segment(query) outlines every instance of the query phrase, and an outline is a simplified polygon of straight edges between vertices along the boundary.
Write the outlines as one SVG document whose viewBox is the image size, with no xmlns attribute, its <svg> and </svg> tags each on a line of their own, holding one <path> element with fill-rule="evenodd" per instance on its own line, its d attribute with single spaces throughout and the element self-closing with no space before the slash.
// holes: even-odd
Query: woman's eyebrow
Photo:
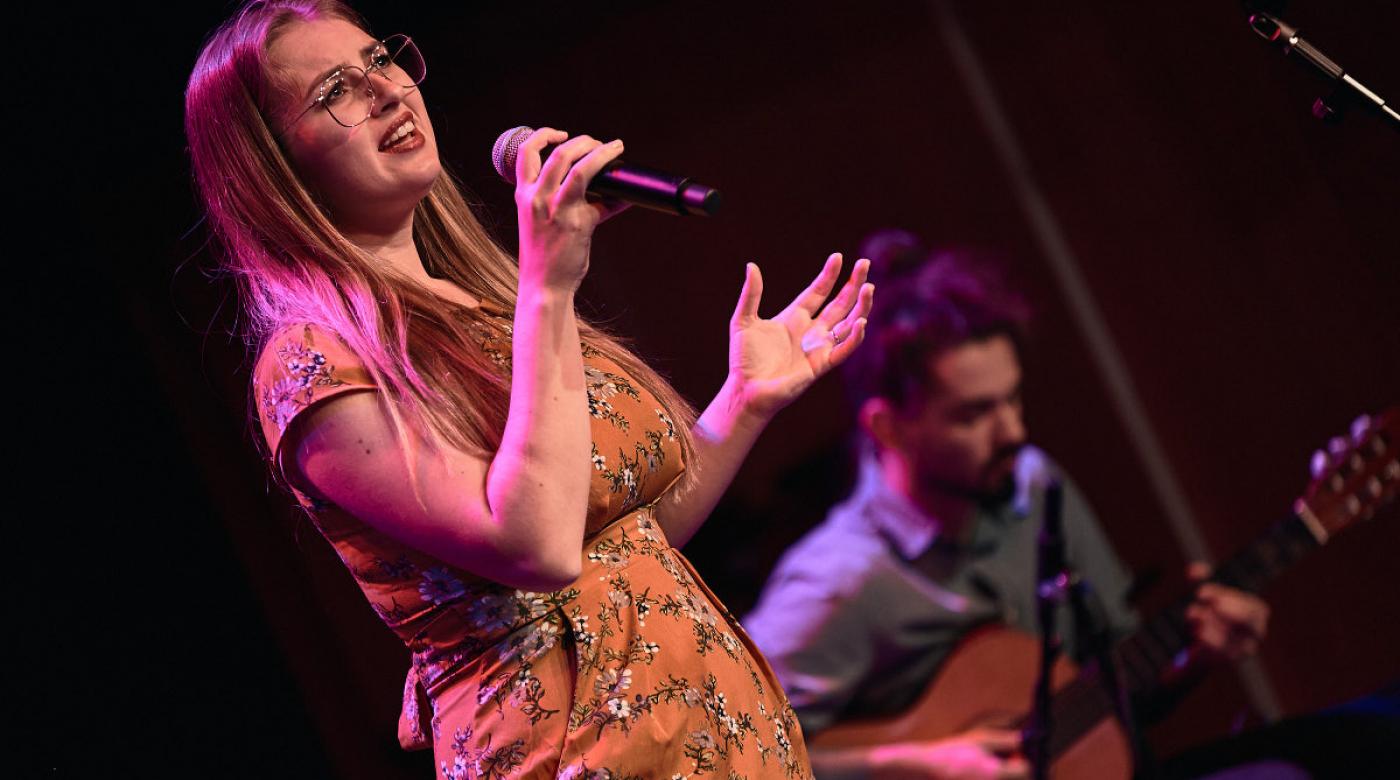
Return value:
<svg viewBox="0 0 1400 780">
<path fill-rule="evenodd" d="M 337 72 L 345 68 L 350 66 L 350 63 L 343 62 L 329 68 L 313 80 L 305 94 L 308 96 L 317 91 L 321 84 L 328 78 Z M 372 41 L 359 50 L 361 64 L 355 67 L 362 67 L 371 52 L 380 46 L 381 41 Z"/>
</svg>

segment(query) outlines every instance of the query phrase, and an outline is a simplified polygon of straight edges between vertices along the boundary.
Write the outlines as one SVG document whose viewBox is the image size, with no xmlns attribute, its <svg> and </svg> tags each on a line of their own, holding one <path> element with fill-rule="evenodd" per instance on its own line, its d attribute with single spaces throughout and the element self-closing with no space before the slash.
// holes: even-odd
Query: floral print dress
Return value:
<svg viewBox="0 0 1400 780">
<path fill-rule="evenodd" d="M 406 748 L 433 747 L 438 774 L 448 780 L 551 777 L 602 780 L 654 778 L 809 778 L 811 774 L 798 722 L 773 673 L 734 618 L 721 606 L 684 557 L 668 543 L 654 515 L 656 500 L 675 485 L 684 468 L 674 423 L 655 398 L 595 351 L 584 347 L 594 465 L 579 579 L 552 593 L 523 592 L 475 575 L 394 540 L 333 505 L 297 492 L 297 498 L 357 581 L 373 609 L 413 652 L 398 736 Z M 376 390 L 365 368 L 337 334 L 316 325 L 297 325 L 270 338 L 254 370 L 254 402 L 275 464 L 282 435 L 299 412 L 343 393 Z M 507 371 L 510 363 L 510 322 L 501 311 L 483 307 L 487 315 L 475 327 L 478 345 Z"/>
</svg>

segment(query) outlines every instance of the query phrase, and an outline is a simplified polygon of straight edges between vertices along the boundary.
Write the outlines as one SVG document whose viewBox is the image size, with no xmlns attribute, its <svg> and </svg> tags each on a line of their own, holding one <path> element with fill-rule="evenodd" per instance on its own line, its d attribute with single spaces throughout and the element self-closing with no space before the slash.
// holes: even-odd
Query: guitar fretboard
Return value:
<svg viewBox="0 0 1400 780">
<path fill-rule="evenodd" d="M 1124 639 L 1112 651 L 1129 696 L 1139 701 L 1149 698 L 1159 687 L 1164 671 L 1180 661 L 1193 641 L 1185 611 L 1194 599 L 1190 593 L 1147 622 L 1138 631 Z M 1216 569 L 1212 581 L 1250 592 L 1257 592 L 1286 568 L 1320 545 L 1302 520 L 1295 515 L 1275 524 L 1260 538 Z M 1050 757 L 1057 757 L 1106 717 L 1113 717 L 1114 707 L 1101 682 L 1096 664 L 1089 664 L 1077 679 L 1056 693 L 1052 701 L 1053 728 L 1050 743 Z"/>
</svg>

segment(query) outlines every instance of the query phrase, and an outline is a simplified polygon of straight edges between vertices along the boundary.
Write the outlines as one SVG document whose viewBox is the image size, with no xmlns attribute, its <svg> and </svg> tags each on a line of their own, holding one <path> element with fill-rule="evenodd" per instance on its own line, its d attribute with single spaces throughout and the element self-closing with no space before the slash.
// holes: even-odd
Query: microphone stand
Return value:
<svg viewBox="0 0 1400 780">
<path fill-rule="evenodd" d="M 1087 581 L 1076 573 L 1067 561 L 1062 517 L 1063 487 L 1059 480 L 1054 480 L 1046 487 L 1042 524 L 1038 541 L 1036 602 L 1041 644 L 1039 672 L 1033 695 L 1032 714 L 1022 735 L 1022 750 L 1031 766 L 1034 780 L 1047 780 L 1051 761 L 1050 742 L 1053 726 L 1053 708 L 1051 704 L 1053 667 L 1064 649 L 1056 625 L 1057 607 L 1068 599 L 1078 648 L 1094 654 L 1101 682 L 1114 707 L 1114 711 L 1130 742 L 1135 770 L 1144 766 L 1141 741 L 1132 712 L 1127 690 L 1114 657 L 1102 609 Z"/>
<path fill-rule="evenodd" d="M 1042 524 L 1038 539 L 1036 602 L 1041 649 L 1038 678 L 1034 690 L 1031 716 L 1022 734 L 1022 749 L 1032 769 L 1031 777 L 1037 780 L 1048 779 L 1050 759 L 1049 740 L 1053 725 L 1051 701 L 1052 670 L 1063 649 L 1056 627 L 1057 608 L 1065 597 L 1068 578 L 1061 516 L 1063 489 L 1059 480 L 1053 480 L 1045 490 Z"/>
<path fill-rule="evenodd" d="M 1128 690 L 1122 679 L 1120 668 L 1112 651 L 1112 643 L 1102 605 L 1091 585 L 1082 577 L 1067 566 L 1068 578 L 1067 588 L 1076 632 L 1076 647 L 1093 655 L 1101 683 L 1114 708 L 1114 712 L 1128 739 L 1133 758 L 1135 777 L 1141 777 L 1148 764 L 1144 759 L 1143 745 L 1132 709 Z"/>
</svg>

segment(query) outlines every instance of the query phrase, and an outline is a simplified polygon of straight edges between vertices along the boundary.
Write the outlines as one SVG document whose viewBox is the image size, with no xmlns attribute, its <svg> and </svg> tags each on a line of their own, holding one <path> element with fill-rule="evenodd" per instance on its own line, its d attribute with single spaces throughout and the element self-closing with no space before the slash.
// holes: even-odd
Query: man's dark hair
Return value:
<svg viewBox="0 0 1400 780">
<path fill-rule="evenodd" d="M 861 256 L 871 259 L 870 281 L 875 284 L 878 299 L 868 320 L 865 341 L 842 367 L 849 398 L 855 409 L 871 397 L 883 397 L 901 409 L 937 390 L 930 368 L 931 361 L 940 353 L 961 345 L 1001 335 L 1009 337 L 1020 352 L 1031 313 L 1022 296 L 1002 284 L 1000 263 L 988 252 L 964 248 L 926 249 L 915 235 L 901 230 L 883 230 L 870 235 L 863 244 Z"/>
</svg>

